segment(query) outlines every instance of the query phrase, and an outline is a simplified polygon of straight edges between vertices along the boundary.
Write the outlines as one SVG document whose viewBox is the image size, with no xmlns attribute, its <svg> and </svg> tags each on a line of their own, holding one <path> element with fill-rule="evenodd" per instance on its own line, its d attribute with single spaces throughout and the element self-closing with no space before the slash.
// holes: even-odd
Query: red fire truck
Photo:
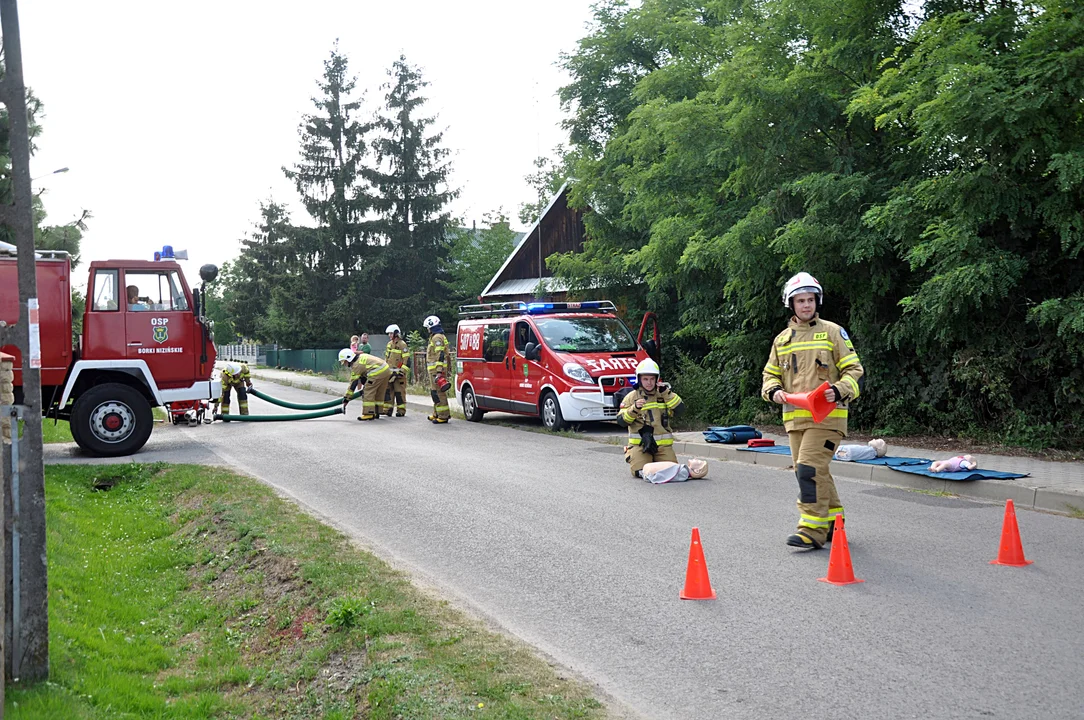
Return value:
<svg viewBox="0 0 1084 720">
<path fill-rule="evenodd" d="M 128 260 L 94 261 L 90 266 L 82 336 L 73 344 L 70 261 L 66 253 L 39 251 L 36 258 L 43 414 L 49 418 L 69 421 L 73 438 L 84 451 L 97 456 L 117 456 L 135 453 L 147 442 L 153 426 L 152 407 L 208 401 L 221 393 L 219 381 L 210 379 L 216 356 L 210 322 L 202 313 L 202 291 L 191 291 L 169 245 L 150 261 Z M 10 253 L 0 255 L 0 320 L 10 326 L 18 321 L 19 305 L 16 258 Z M 0 350 L 15 355 L 15 402 L 21 402 L 21 357 L 14 345 L 4 345 Z M 204 283 L 214 280 L 218 268 L 206 265 L 199 270 Z"/>
</svg>

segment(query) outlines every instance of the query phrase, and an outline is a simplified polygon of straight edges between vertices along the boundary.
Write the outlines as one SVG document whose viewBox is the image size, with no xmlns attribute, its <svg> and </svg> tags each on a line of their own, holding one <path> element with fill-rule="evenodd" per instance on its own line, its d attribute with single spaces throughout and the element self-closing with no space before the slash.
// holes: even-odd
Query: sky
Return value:
<svg viewBox="0 0 1084 720">
<path fill-rule="evenodd" d="M 31 166 L 35 192 L 42 191 L 49 224 L 71 223 L 85 208 L 92 213 L 82 246 L 82 259 L 149 258 L 165 244 L 190 253 L 183 265 L 190 284 L 196 284 L 199 265 L 231 260 L 258 219 L 260 202 L 271 198 L 287 206 L 298 225 L 309 221 L 281 167 L 298 160 L 300 118 L 315 109 L 311 101 L 336 38 L 364 95 L 363 112 L 373 112 L 382 103 L 388 68 L 402 53 L 428 79 L 426 114 L 435 115 L 453 164 L 452 185 L 462 191 L 450 210 L 469 224 L 502 207 L 518 228 L 518 206 L 534 198 L 523 177 L 534 170 L 532 160 L 566 141 L 557 91 L 569 79 L 555 63 L 587 33 L 591 0 L 550 0 L 545 3 L 488 0 L 376 2 L 360 0 L 149 2 L 145 0 L 24 0 L 19 6 L 26 83 L 44 104 L 43 128 Z"/>
</svg>

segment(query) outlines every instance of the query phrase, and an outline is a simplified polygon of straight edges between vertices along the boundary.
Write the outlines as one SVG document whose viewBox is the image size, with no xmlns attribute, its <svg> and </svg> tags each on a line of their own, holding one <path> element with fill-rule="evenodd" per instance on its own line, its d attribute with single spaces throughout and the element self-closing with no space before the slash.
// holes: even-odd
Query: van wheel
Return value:
<svg viewBox="0 0 1084 720">
<path fill-rule="evenodd" d="M 557 396 L 551 391 L 547 391 L 543 396 L 541 403 L 541 419 L 545 428 L 552 431 L 559 431 L 566 428 L 567 424 L 563 418 L 559 402 Z"/>
<path fill-rule="evenodd" d="M 73 438 L 82 449 L 92 455 L 102 457 L 120 456 L 133 454 L 143 447 L 150 436 L 153 425 L 153 418 L 150 404 L 140 392 L 126 385 L 115 383 L 108 383 L 90 388 L 76 400 L 72 412 L 71 422 Z"/>
<path fill-rule="evenodd" d="M 485 413 L 479 409 L 476 397 L 471 387 L 468 385 L 463 388 L 461 399 L 461 404 L 466 420 L 473 422 L 477 422 L 481 421 Z"/>
</svg>

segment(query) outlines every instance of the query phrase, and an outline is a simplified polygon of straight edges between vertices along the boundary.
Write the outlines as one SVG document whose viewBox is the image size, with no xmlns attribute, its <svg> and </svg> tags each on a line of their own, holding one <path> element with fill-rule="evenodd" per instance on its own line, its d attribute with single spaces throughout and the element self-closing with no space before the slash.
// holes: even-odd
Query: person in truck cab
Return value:
<svg viewBox="0 0 1084 720">
<path fill-rule="evenodd" d="M 135 285 L 129 285 L 127 288 L 128 310 L 133 311 L 145 311 L 150 310 L 149 298 L 142 298 L 138 297 L 139 288 Z"/>
<path fill-rule="evenodd" d="M 673 436 L 669 420 L 684 412 L 684 405 L 680 397 L 670 389 L 669 385 L 660 382 L 660 367 L 653 359 L 645 359 L 636 366 L 637 389 L 624 397 L 617 418 L 618 423 L 629 428 L 628 444 L 625 449 L 625 458 L 634 477 L 642 477 L 641 472 L 646 463 L 662 461 L 678 462 L 673 447 Z"/>
</svg>

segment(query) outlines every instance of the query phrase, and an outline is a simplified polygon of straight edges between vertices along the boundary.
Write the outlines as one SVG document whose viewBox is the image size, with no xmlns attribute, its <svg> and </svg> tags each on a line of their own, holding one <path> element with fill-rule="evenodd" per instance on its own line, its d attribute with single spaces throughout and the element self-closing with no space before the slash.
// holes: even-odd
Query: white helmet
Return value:
<svg viewBox="0 0 1084 720">
<path fill-rule="evenodd" d="M 385 329 L 385 333 L 389 335 L 396 334 L 400 334 L 401 332 L 399 326 L 395 324 L 391 324 Z"/>
<path fill-rule="evenodd" d="M 789 307 L 791 299 L 798 294 L 810 292 L 816 294 L 818 305 L 822 303 L 823 291 L 821 284 L 810 274 L 806 272 L 799 272 L 787 281 L 783 289 L 782 298 L 784 306 Z"/>
<path fill-rule="evenodd" d="M 352 362 L 357 353 L 349 348 L 345 348 L 340 350 L 338 354 L 338 359 L 339 363 L 348 363 Z"/>
<path fill-rule="evenodd" d="M 661 372 L 658 364 L 652 359 L 648 358 L 639 363 L 636 368 L 636 376 L 638 377 L 642 375 L 651 375 L 660 376 Z"/>
<path fill-rule="evenodd" d="M 237 376 L 241 375 L 241 367 L 239 364 L 232 362 L 227 362 L 224 367 L 222 371 L 224 375 Z"/>
<path fill-rule="evenodd" d="M 434 315 L 430 315 L 423 320 L 423 326 L 427 329 L 432 329 L 432 328 L 440 325 L 440 318 Z"/>
</svg>

